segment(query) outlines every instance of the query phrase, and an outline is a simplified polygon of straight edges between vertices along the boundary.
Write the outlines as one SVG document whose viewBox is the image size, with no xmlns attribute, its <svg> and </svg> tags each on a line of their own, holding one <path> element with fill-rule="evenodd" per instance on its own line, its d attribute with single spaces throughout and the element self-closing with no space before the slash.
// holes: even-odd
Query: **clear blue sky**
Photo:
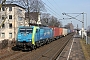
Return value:
<svg viewBox="0 0 90 60">
<path fill-rule="evenodd" d="M 88 22 L 87 24 L 87 26 L 90 25 L 89 22 L 90 22 L 90 20 L 89 20 L 90 18 L 89 16 L 90 16 L 90 0 L 42 0 L 46 5 L 45 6 L 47 10 L 47 12 L 46 13 L 50 13 L 52 15 L 58 18 L 58 19 L 62 19 L 62 18 L 69 18 L 69 17 L 65 16 L 62 15 L 63 12 L 65 12 L 65 13 L 81 13 L 84 12 L 87 13 L 87 22 Z M 72 21 L 72 23 L 74 24 L 75 28 L 77 26 L 78 23 L 79 28 L 82 28 L 82 23 L 74 19 L 70 19 L 70 20 L 63 20 L 63 21 L 61 21 L 63 25 L 66 25 L 67 23 L 70 23 Z M 85 23 L 84 23 L 84 27 L 86 28 L 86 16 L 84 16 L 84 21 Z M 82 21 L 82 19 L 83 18 L 82 15 L 81 15 L 76 18 Z M 77 14 L 69 14 L 69 15 L 73 16 L 73 17 L 76 16 Z M 47 5 L 49 5 L 47 6 Z M 50 6 L 48 7 L 48 6 Z M 49 8 L 49 7 L 51 7 Z M 50 9 L 50 8 L 52 8 Z M 51 9 L 53 9 L 51 10 Z M 51 12 L 51 11 L 53 11 Z M 47 8 L 48 8 L 48 9 Z M 48 9 L 49 9 L 49 10 Z M 49 11 L 50 10 L 50 11 Z M 55 12 L 54 12 L 55 11 Z M 53 12 L 53 13 L 52 12 Z M 56 12 L 56 13 L 55 12 Z"/>
</svg>

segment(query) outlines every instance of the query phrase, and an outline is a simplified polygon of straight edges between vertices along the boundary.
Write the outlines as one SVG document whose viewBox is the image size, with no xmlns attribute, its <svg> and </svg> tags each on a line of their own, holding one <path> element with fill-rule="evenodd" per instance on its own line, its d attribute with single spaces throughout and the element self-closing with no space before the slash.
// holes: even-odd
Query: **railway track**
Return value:
<svg viewBox="0 0 90 60">
<path fill-rule="evenodd" d="M 11 53 L 5 54 L 3 55 L 5 56 L 1 56 L 0 59 L 1 60 L 55 60 L 60 53 L 67 44 L 70 39 L 71 39 L 73 34 L 70 34 L 65 37 L 59 39 L 50 43 L 51 44 L 48 44 L 36 49 L 36 50 L 31 51 L 27 52 L 17 51 L 11 51 Z"/>
<path fill-rule="evenodd" d="M 62 39 L 61 42 L 56 44 L 57 45 L 55 45 L 50 49 L 48 50 L 50 51 L 47 51 L 39 58 L 36 60 L 55 60 L 59 54 L 63 49 L 66 45 L 70 39 L 72 37 L 68 36 L 66 37 L 64 38 L 66 39 Z M 59 40 L 57 41 L 59 42 Z M 60 46 L 61 46 L 61 47 L 60 48 Z"/>
<path fill-rule="evenodd" d="M 14 55 L 19 54 L 22 52 L 15 51 L 11 51 L 9 52 L 8 52 L 0 56 L 0 60 L 2 60 L 6 58 L 8 58 Z"/>
</svg>

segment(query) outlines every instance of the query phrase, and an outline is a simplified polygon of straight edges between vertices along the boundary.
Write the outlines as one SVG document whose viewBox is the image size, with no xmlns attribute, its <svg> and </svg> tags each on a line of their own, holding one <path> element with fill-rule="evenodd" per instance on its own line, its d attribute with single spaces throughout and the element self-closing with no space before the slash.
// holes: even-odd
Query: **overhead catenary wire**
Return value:
<svg viewBox="0 0 90 60">
<path fill-rule="evenodd" d="M 55 2 L 57 1 L 53 0 L 56 5 L 60 8 L 62 8 Z M 69 14 L 79 14 L 77 13 L 66 13 Z M 77 16 L 82 15 L 80 14 L 74 17 L 79 17 Z M 67 17 L 66 19 L 68 19 Z M 63 20 L 62 18 L 61 20 Z M 71 19 L 71 18 L 70 17 L 70 19 Z"/>
<path fill-rule="evenodd" d="M 56 5 L 60 8 L 62 8 L 55 2 L 57 1 L 53 0 Z"/>
<path fill-rule="evenodd" d="M 61 19 L 58 20 L 68 20 L 66 19 L 70 20 L 68 19 L 73 19 L 73 17 L 69 18 L 65 18 Z M 75 16 L 75 18 L 81 15 L 82 14 L 79 14 Z"/>
<path fill-rule="evenodd" d="M 52 8 L 42 1 L 50 10 L 49 9 L 50 13 L 52 11 L 56 16 L 60 17 L 57 12 L 55 12 Z"/>
<path fill-rule="evenodd" d="M 52 6 L 53 7 L 58 10 L 52 3 L 49 2 L 51 1 L 47 0 Z M 56 12 L 59 16 L 61 15 Z"/>
</svg>

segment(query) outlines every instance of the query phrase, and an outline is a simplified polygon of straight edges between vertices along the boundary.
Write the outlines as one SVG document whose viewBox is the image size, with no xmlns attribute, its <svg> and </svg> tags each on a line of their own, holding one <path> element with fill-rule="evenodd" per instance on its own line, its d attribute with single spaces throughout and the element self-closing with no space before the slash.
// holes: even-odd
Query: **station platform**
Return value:
<svg viewBox="0 0 90 60">
<path fill-rule="evenodd" d="M 86 60 L 84 56 L 84 54 L 82 50 L 82 48 L 80 44 L 80 38 L 78 38 L 78 35 L 74 35 L 73 39 L 70 40 L 67 45 L 63 50 L 56 60 Z"/>
</svg>

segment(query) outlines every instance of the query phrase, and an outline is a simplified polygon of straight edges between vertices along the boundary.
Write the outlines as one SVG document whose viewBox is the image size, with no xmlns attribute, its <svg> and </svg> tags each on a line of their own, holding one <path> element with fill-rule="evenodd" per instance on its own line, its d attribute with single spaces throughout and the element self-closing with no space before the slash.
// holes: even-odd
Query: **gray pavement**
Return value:
<svg viewBox="0 0 90 60">
<path fill-rule="evenodd" d="M 70 40 L 66 47 L 65 47 L 63 51 L 59 56 L 57 59 L 58 60 L 85 60 L 85 58 L 80 44 L 80 38 L 76 38 L 75 36 L 78 36 L 76 35 L 75 34 L 74 38 Z"/>
</svg>

